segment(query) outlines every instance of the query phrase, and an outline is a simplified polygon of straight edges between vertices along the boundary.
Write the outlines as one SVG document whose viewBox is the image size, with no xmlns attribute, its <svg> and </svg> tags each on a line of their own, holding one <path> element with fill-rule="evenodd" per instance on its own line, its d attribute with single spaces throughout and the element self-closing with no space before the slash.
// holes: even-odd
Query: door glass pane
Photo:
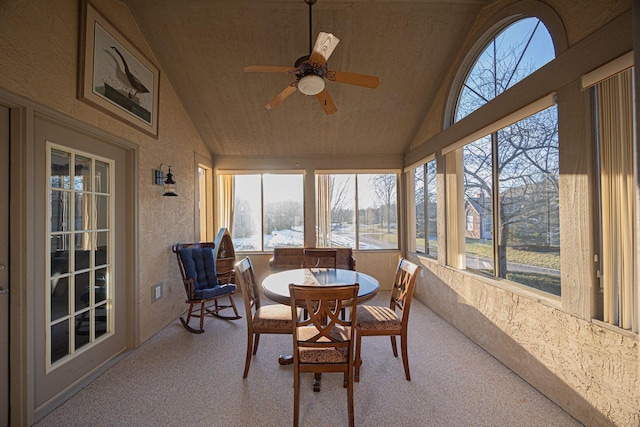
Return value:
<svg viewBox="0 0 640 427">
<path fill-rule="evenodd" d="M 92 228 L 91 219 L 92 219 L 91 204 L 91 195 L 87 193 L 75 193 L 75 209 L 74 224 L 76 230 L 87 230 Z"/>
<path fill-rule="evenodd" d="M 234 210 L 233 229 L 232 233 L 234 248 L 240 251 L 259 251 L 262 247 L 262 237 L 261 186 L 261 175 L 236 175 L 234 178 Z"/>
<path fill-rule="evenodd" d="M 53 277 L 70 272 L 69 271 L 69 262 L 68 243 L 69 235 L 56 235 L 51 237 L 50 241 L 51 243 L 51 270 L 50 274 Z"/>
<path fill-rule="evenodd" d="M 103 268 L 95 271 L 95 303 L 97 304 L 102 302 L 107 299 L 107 289 L 108 281 L 107 268 Z"/>
<path fill-rule="evenodd" d="M 108 308 L 107 304 L 101 304 L 95 308 L 95 335 L 96 339 L 103 335 L 107 332 L 108 323 L 107 325 L 107 318 Z"/>
<path fill-rule="evenodd" d="M 90 322 L 91 310 L 79 314 L 75 316 L 75 350 L 77 350 L 88 344 L 90 341 L 90 328 L 91 324 Z"/>
<path fill-rule="evenodd" d="M 70 187 L 69 167 L 70 161 L 70 154 L 68 153 L 56 150 L 51 150 L 51 154 L 50 177 L 49 181 L 52 188 L 62 188 L 69 189 Z"/>
<path fill-rule="evenodd" d="M 53 363 L 66 356 L 69 354 L 69 330 L 68 321 L 66 320 L 51 326 L 51 347 L 50 358 L 52 363 Z"/>
<path fill-rule="evenodd" d="M 85 157 L 77 155 L 75 157 L 75 166 L 74 189 L 77 190 L 82 190 L 91 191 L 91 160 Z"/>
<path fill-rule="evenodd" d="M 358 188 L 359 243 L 359 249 L 398 249 L 396 190 L 397 192 L 397 174 L 360 174 L 357 176 Z"/>
<path fill-rule="evenodd" d="M 109 218 L 110 201 L 110 197 L 101 195 L 97 195 L 99 196 L 95 196 L 95 201 L 96 229 L 107 229 L 109 226 L 108 218 Z"/>
<path fill-rule="evenodd" d="M 74 271 L 86 269 L 90 267 L 91 237 L 91 233 L 76 233 L 75 236 L 75 264 Z"/>
<path fill-rule="evenodd" d="M 96 237 L 95 252 L 95 256 L 94 265 L 96 268 L 105 265 L 108 261 L 107 256 L 109 252 L 109 232 L 95 232 Z"/>
<path fill-rule="evenodd" d="M 74 286 L 75 292 L 75 311 L 77 311 L 87 307 L 90 305 L 90 273 L 86 272 L 74 276 L 75 282 Z"/>
<path fill-rule="evenodd" d="M 467 268 L 493 274 L 494 269 L 493 236 L 492 190 L 493 186 L 492 169 L 492 158 L 491 137 L 487 136 L 464 147 L 464 204 L 466 220 L 465 229 L 465 247 Z"/>
<path fill-rule="evenodd" d="M 50 192 L 50 210 L 51 212 L 50 221 L 51 232 L 62 231 L 68 231 L 70 228 L 70 193 L 66 191 L 52 190 Z"/>
<path fill-rule="evenodd" d="M 264 229 L 264 249 L 270 249 L 277 247 L 304 247 L 303 175 L 299 174 L 264 174 L 263 179 L 264 217 L 263 223 Z"/>
<path fill-rule="evenodd" d="M 51 300 L 50 304 L 51 318 L 52 321 L 56 320 L 69 314 L 68 281 L 68 277 L 58 277 L 51 280 L 51 294 L 50 296 Z"/>
<path fill-rule="evenodd" d="M 95 161 L 95 171 L 96 169 L 95 178 L 95 187 L 94 191 L 98 193 L 110 193 L 109 182 L 109 164 L 101 161 Z"/>
</svg>

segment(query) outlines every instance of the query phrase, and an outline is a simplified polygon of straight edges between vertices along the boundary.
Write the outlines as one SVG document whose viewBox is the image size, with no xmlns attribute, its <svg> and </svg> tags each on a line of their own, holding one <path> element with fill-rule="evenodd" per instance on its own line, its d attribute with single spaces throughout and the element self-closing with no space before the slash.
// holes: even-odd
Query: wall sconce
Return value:
<svg viewBox="0 0 640 427">
<path fill-rule="evenodd" d="M 173 175 L 171 171 L 171 166 L 160 164 L 159 169 L 154 170 L 154 184 L 163 186 L 163 196 L 177 196 L 175 191 L 176 187 L 176 183 L 173 178 Z M 163 166 L 167 167 L 166 178 L 162 169 Z"/>
</svg>

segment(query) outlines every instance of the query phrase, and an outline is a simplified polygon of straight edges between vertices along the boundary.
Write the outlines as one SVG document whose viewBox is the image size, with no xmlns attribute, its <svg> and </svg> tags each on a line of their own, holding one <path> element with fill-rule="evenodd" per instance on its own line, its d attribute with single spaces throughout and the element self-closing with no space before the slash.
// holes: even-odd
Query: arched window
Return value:
<svg viewBox="0 0 640 427">
<path fill-rule="evenodd" d="M 561 295 L 560 277 L 559 164 L 558 114 L 553 95 L 549 95 L 493 123 L 476 123 L 478 129 L 470 134 L 474 139 L 458 141 L 443 151 L 449 170 L 457 170 L 458 179 L 462 180 L 463 192 L 456 192 L 455 186 L 450 186 L 452 194 L 450 198 L 463 206 L 463 210 L 455 215 L 451 209 L 450 223 L 456 224 L 455 247 L 448 248 L 452 266 L 507 280 L 557 296 Z M 499 96 L 509 97 L 508 89 L 524 79 L 555 57 L 554 45 L 548 30 L 538 18 L 524 18 L 512 23 L 490 40 L 475 60 L 459 89 L 452 121 L 458 121 Z"/>
<path fill-rule="evenodd" d="M 551 35 L 543 23 L 538 18 L 528 17 L 517 21 L 508 26 L 489 42 L 481 53 L 472 67 L 461 88 L 456 106 L 453 122 L 457 122 L 502 93 L 555 58 L 555 51 Z"/>
</svg>

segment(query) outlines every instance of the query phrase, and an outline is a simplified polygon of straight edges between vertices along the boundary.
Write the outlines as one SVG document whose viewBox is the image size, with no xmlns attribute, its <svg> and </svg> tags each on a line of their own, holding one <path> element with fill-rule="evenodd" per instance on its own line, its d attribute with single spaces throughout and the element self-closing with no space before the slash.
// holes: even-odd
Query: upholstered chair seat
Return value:
<svg viewBox="0 0 640 427">
<path fill-rule="evenodd" d="M 400 331 L 402 328 L 402 321 L 398 316 L 396 312 L 387 307 L 369 306 L 360 306 L 357 308 L 358 312 L 356 327 L 362 331 Z"/>
<path fill-rule="evenodd" d="M 253 328 L 257 330 L 264 329 L 272 329 L 285 330 L 289 331 L 292 327 L 291 312 L 290 307 L 282 304 L 275 304 L 262 306 L 253 314 Z"/>
</svg>

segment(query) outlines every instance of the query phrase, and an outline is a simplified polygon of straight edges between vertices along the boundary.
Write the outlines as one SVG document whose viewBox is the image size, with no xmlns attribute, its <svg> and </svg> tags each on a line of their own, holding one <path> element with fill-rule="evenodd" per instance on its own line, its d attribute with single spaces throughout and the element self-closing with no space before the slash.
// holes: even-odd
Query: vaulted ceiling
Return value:
<svg viewBox="0 0 640 427">
<path fill-rule="evenodd" d="M 318 0 L 313 7 L 313 42 L 320 31 L 333 33 L 340 41 L 327 64 L 329 69 L 378 76 L 381 84 L 373 89 L 327 81 L 327 88 L 337 107 L 336 114 L 325 115 L 316 97 L 296 92 L 275 108 L 268 111 L 264 106 L 296 78 L 290 74 L 244 73 L 243 68 L 249 65 L 293 66 L 296 59 L 309 53 L 309 6 L 301 0 L 125 0 L 156 56 L 162 70 L 173 86 L 196 128 L 214 156 L 347 156 L 396 154 L 405 152 L 421 126 L 453 59 L 457 54 L 477 16 L 489 0 L 354 0 Z"/>
</svg>

